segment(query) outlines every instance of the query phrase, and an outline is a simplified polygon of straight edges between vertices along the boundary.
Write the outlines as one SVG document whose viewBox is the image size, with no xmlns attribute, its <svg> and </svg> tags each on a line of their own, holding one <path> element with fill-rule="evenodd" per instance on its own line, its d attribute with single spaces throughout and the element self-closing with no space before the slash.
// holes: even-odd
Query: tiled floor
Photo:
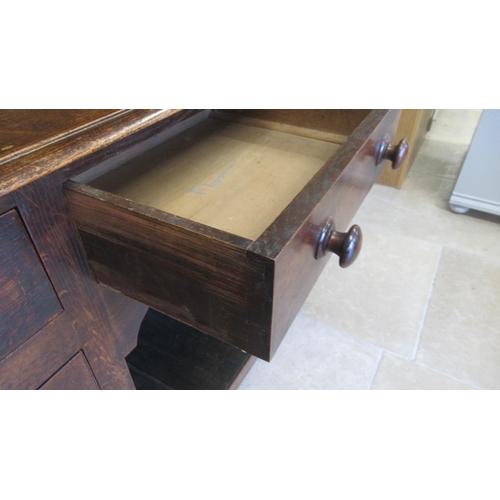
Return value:
<svg viewBox="0 0 500 500">
<path fill-rule="evenodd" d="M 454 214 L 447 208 L 449 199 L 481 114 L 481 110 L 438 110 L 435 121 L 401 190 L 375 184 L 353 221 L 362 227 L 364 238 L 363 249 L 355 265 L 345 270 L 340 269 L 335 259 L 331 259 L 271 363 L 258 360 L 242 384 L 240 389 L 500 389 L 500 217 L 472 211 L 465 215 Z"/>
</svg>

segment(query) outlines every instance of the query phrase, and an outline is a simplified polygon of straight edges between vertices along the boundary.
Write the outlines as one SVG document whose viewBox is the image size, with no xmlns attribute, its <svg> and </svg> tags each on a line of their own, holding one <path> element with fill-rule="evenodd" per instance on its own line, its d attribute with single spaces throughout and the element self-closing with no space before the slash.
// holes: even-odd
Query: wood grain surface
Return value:
<svg viewBox="0 0 500 500">
<path fill-rule="evenodd" d="M 220 339 L 266 358 L 269 352 L 269 334 L 272 310 L 272 262 L 245 251 L 252 241 L 186 220 L 87 186 L 74 183 L 66 183 L 66 192 L 92 267 L 98 281 L 153 308 Z"/>
<path fill-rule="evenodd" d="M 351 136 L 348 142 L 337 153 L 334 160 L 325 166 L 275 222 L 249 249 L 275 260 L 275 272 L 272 346 L 270 351 L 275 352 L 287 331 L 325 266 L 329 258 L 315 260 L 314 255 L 320 230 L 329 217 L 333 218 L 337 230 L 346 231 L 353 220 L 355 215 L 383 167 L 383 163 L 376 168 L 373 155 L 373 147 L 388 133 L 394 135 L 400 113 L 396 110 L 378 110 L 371 114 Z M 349 273 L 349 269 L 339 269 L 338 273 Z M 337 255 L 330 258 L 338 260 Z"/>
<path fill-rule="evenodd" d="M 81 342 L 72 325 L 71 315 L 63 313 L 24 343 L 0 362 L 0 389 L 21 390 L 37 389 L 46 381 L 81 348 Z"/>
<path fill-rule="evenodd" d="M 266 109 L 264 110 L 256 109 L 250 110 L 216 110 L 223 114 L 232 114 L 240 117 L 272 122 L 282 125 L 287 125 L 295 127 L 298 129 L 327 133 L 346 138 L 351 135 L 358 126 L 369 114 L 371 110 L 355 109 L 342 109 L 338 110 L 330 109 L 325 110 L 317 109 Z"/>
<path fill-rule="evenodd" d="M 110 320 L 114 326 L 111 330 L 116 336 L 115 343 L 121 350 L 123 357 L 125 357 L 137 346 L 137 339 L 140 327 L 145 315 L 148 310 L 148 306 L 130 298 L 107 287 L 103 286 L 100 291 L 103 298 L 103 303 L 107 311 Z"/>
<path fill-rule="evenodd" d="M 39 388 L 42 390 L 93 390 L 100 389 L 92 373 L 82 352 L 79 352 L 53 376 L 44 384 Z"/>
<path fill-rule="evenodd" d="M 37 251 L 41 258 L 65 312 L 64 316 L 69 316 L 73 327 L 79 336 L 82 347 L 101 388 L 122 389 L 133 389 L 134 386 L 122 354 L 123 347 L 116 344 L 118 334 L 113 331 L 114 326 L 107 315 L 100 289 L 95 280 L 90 268 L 60 182 L 56 175 L 44 177 L 14 192 L 16 204 Z"/>
<path fill-rule="evenodd" d="M 90 185 L 134 201 L 252 240 L 257 239 L 338 149 L 339 145 L 253 126 L 208 119 L 173 138 L 156 149 L 92 181 Z"/>
<path fill-rule="evenodd" d="M 119 110 L 96 110 L 82 109 L 78 110 L 60 109 L 29 109 L 25 110 L 17 109 L 2 109 L 0 113 L 0 165 L 20 156 L 28 153 L 75 133 L 83 128 L 87 127 L 96 122 L 124 112 Z"/>
<path fill-rule="evenodd" d="M 18 216 L 16 211 L 12 210 L 0 217 L 0 360 L 40 330 L 62 312 L 62 308 L 39 259 Z"/>
<path fill-rule="evenodd" d="M 5 195 L 0 197 L 0 214 L 2 214 L 14 208 L 15 208 L 15 203 L 13 198 L 12 195 Z"/>
<path fill-rule="evenodd" d="M 26 140 L 19 139 L 20 143 L 30 144 L 25 149 L 21 146 L 17 154 L 5 155 L 0 170 L 0 196 L 11 192 L 53 172 L 89 167 L 93 162 L 101 161 L 130 146 L 130 141 L 143 140 L 144 136 L 155 132 L 155 126 L 179 112 L 179 110 L 129 110 L 96 120 L 101 111 L 95 112 L 91 110 L 86 114 L 77 111 L 77 123 L 83 123 L 87 118 L 91 123 L 87 126 L 81 126 L 77 133 L 71 133 L 73 110 L 60 111 L 60 118 L 70 132 L 64 133 L 61 127 L 51 133 L 40 132 L 40 142 L 36 143 L 36 134 L 28 132 Z M 37 122 L 37 115 L 43 122 L 44 110 L 35 110 L 27 115 L 21 114 L 20 120 Z M 0 142 L 8 147 L 13 140 L 5 140 L 17 134 L 6 132 L 7 137 L 3 139 L 0 134 Z M 11 120 L 15 129 L 16 112 Z"/>
<path fill-rule="evenodd" d="M 417 154 L 425 138 L 429 122 L 434 114 L 434 110 L 412 109 L 403 109 L 396 134 L 394 135 L 393 144 L 398 144 L 404 137 L 410 142 L 410 149 L 406 160 L 400 169 L 396 171 L 392 170 L 392 165 L 390 162 L 386 164 L 376 182 L 400 189 L 402 186 L 409 172 Z"/>
</svg>

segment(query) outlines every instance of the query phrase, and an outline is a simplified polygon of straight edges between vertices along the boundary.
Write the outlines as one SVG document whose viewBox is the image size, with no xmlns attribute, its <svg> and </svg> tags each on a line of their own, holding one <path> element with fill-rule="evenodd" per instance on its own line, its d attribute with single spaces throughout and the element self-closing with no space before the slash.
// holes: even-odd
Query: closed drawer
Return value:
<svg viewBox="0 0 500 500">
<path fill-rule="evenodd" d="M 0 361 L 49 323 L 62 312 L 62 308 L 49 279 L 16 211 L 12 210 L 0 216 Z"/>
<path fill-rule="evenodd" d="M 332 217 L 337 230 L 345 231 L 385 163 L 376 164 L 374 157 L 385 136 L 394 137 L 400 111 L 336 110 L 253 112 L 186 113 L 186 120 L 168 132 L 170 136 L 150 150 L 106 172 L 96 167 L 93 171 L 66 183 L 66 192 L 96 278 L 102 283 L 179 320 L 263 359 L 270 360 L 329 258 L 316 258 L 318 241 L 326 221 Z"/>
</svg>

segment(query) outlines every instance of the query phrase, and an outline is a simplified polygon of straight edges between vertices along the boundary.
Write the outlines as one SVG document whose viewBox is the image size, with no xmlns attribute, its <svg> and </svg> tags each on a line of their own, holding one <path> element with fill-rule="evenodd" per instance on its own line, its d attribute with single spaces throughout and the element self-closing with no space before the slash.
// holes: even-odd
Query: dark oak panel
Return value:
<svg viewBox="0 0 500 500">
<path fill-rule="evenodd" d="M 12 195 L 8 194 L 10 195 L 5 195 L 0 197 L 0 214 L 2 214 L 14 208 L 15 207 L 15 203 L 13 199 Z"/>
<path fill-rule="evenodd" d="M 117 114 L 118 110 L 93 110 L 85 109 L 75 110 L 45 109 L 30 109 L 26 110 L 0 110 L 0 164 L 15 157 L 29 152 L 47 145 L 99 120 Z"/>
<path fill-rule="evenodd" d="M 0 216 L 0 360 L 36 333 L 58 315 L 62 312 L 61 306 L 39 259 L 15 210 Z"/>
<path fill-rule="evenodd" d="M 25 154 L 20 154 L 5 158 L 0 169 L 0 196 L 14 191 L 47 175 L 63 170 L 68 172 L 79 169 L 86 169 L 128 148 L 137 141 L 141 142 L 147 137 L 153 135 L 159 126 L 165 121 L 177 114 L 180 110 L 128 110 L 97 121 L 75 133 L 69 133 L 55 140 L 50 139 L 45 143 L 33 147 Z M 72 113 L 68 112 L 69 118 Z"/>
<path fill-rule="evenodd" d="M 276 110 L 270 109 L 264 110 L 217 110 L 222 113 L 226 113 L 284 124 L 306 129 L 332 133 L 344 136 L 349 136 L 369 114 L 370 110 L 357 109 L 353 110 L 322 110 L 310 109 L 288 110 L 280 109 Z"/>
<path fill-rule="evenodd" d="M 44 390 L 95 390 L 99 389 L 94 377 L 90 370 L 83 354 L 79 352 L 64 366 L 39 389 Z"/>
<path fill-rule="evenodd" d="M 86 356 L 101 387 L 105 389 L 133 389 L 134 385 L 122 354 L 122 347 L 117 344 L 118 333 L 113 331 L 114 326 L 111 322 L 104 306 L 100 288 L 95 281 L 84 252 L 78 232 L 65 199 L 63 189 L 57 176 L 47 176 L 16 191 L 14 195 L 18 207 L 35 246 L 51 279 L 53 285 L 65 310 L 64 316 L 69 315 L 75 330 L 79 336 Z"/>
<path fill-rule="evenodd" d="M 17 390 L 30 389 L 37 389 L 76 353 L 81 347 L 80 341 L 73 329 L 71 320 L 68 314 L 63 313 L 0 362 L 0 390 L 7 389 Z"/>
</svg>

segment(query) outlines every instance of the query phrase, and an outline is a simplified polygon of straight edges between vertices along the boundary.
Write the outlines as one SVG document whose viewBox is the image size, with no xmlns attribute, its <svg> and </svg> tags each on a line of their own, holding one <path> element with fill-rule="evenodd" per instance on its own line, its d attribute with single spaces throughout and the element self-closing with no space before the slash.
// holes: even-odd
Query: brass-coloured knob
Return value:
<svg viewBox="0 0 500 500">
<path fill-rule="evenodd" d="M 349 267 L 356 259 L 361 249 L 362 243 L 362 233 L 359 226 L 354 225 L 345 233 L 336 231 L 333 219 L 329 218 L 322 228 L 319 235 L 316 249 L 315 258 L 319 259 L 325 256 L 327 252 L 332 252 L 339 256 L 339 265 L 343 268 Z"/>
<path fill-rule="evenodd" d="M 390 137 L 386 134 L 381 142 L 378 144 L 375 156 L 375 162 L 378 166 L 383 160 L 388 160 L 392 162 L 392 170 L 398 170 L 404 163 L 409 151 L 409 143 L 407 139 L 403 138 L 398 145 L 394 145 L 390 144 Z"/>
</svg>

